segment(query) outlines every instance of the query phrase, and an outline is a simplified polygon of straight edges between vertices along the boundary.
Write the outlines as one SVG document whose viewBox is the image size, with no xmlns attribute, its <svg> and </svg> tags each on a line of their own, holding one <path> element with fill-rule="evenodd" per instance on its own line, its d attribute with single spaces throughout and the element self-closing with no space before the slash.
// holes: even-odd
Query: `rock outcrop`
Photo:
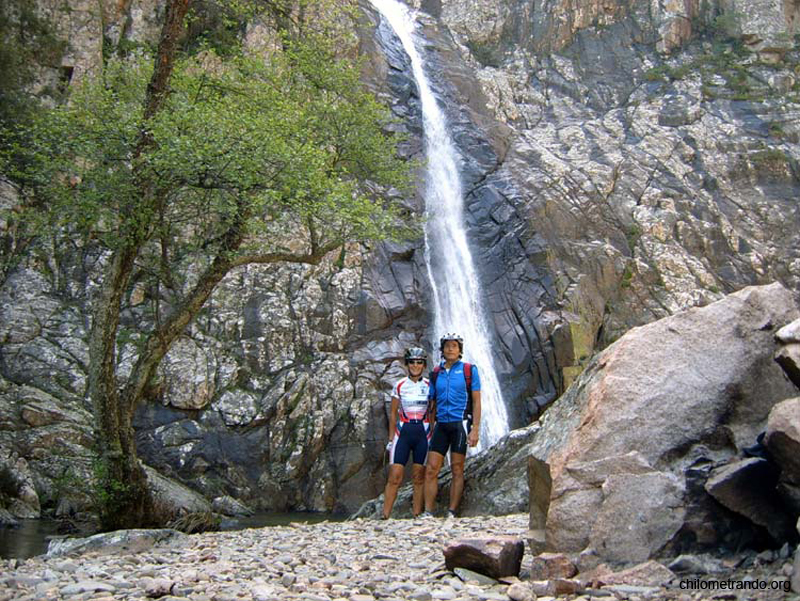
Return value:
<svg viewBox="0 0 800 601">
<path fill-rule="evenodd" d="M 600 354 L 553 409 L 571 408 L 576 420 L 567 438 L 545 458 L 550 465 L 554 484 L 547 519 L 547 546 L 554 551 L 590 554 L 595 560 L 626 564 L 641 562 L 665 552 L 693 546 L 713 546 L 740 543 L 726 539 L 735 516 L 715 509 L 704 489 L 697 489 L 698 472 L 704 473 L 710 489 L 736 488 L 720 474 L 709 476 L 710 467 L 723 464 L 756 441 L 773 406 L 795 392 L 773 360 L 774 332 L 799 314 L 790 292 L 778 284 L 769 286 L 747 288 L 703 308 L 692 309 L 633 330 Z M 755 520 L 776 538 L 785 537 L 786 515 L 781 525 Z M 769 507 L 755 507 L 744 498 L 739 508 L 766 514 Z M 545 420 L 537 437 L 565 424 Z"/>
</svg>

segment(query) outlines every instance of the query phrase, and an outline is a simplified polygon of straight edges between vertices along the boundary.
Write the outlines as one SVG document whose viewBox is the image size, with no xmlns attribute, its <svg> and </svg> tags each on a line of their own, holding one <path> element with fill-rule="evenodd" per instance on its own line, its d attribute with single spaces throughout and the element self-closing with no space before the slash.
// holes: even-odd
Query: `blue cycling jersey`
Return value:
<svg viewBox="0 0 800 601">
<path fill-rule="evenodd" d="M 463 420 L 467 402 L 466 380 L 464 374 L 464 365 L 462 361 L 455 362 L 449 370 L 445 369 L 443 360 L 440 365 L 441 369 L 436 378 L 435 389 L 431 387 L 428 397 L 436 400 L 436 416 L 437 422 L 454 422 Z M 481 387 L 480 379 L 477 367 L 473 364 L 471 368 L 472 391 L 480 391 Z"/>
</svg>

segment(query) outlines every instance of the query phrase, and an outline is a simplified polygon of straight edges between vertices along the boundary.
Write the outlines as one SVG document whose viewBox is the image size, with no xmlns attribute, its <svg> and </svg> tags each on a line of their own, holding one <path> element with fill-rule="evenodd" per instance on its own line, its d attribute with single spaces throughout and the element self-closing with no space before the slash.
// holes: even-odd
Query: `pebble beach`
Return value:
<svg viewBox="0 0 800 601">
<path fill-rule="evenodd" d="M 172 601 L 371 601 L 531 601 L 536 598 L 534 586 L 528 581 L 532 559 L 527 549 L 523 558 L 520 579 L 511 578 L 501 582 L 459 576 L 445 569 L 443 547 L 457 538 L 512 536 L 525 540 L 528 530 L 528 514 L 495 517 L 369 520 L 361 519 L 346 522 L 294 523 L 290 525 L 178 536 L 140 551 L 112 552 L 103 549 L 77 554 L 1 560 L 0 565 L 0 601 L 125 601 L 153 599 Z M 587 601 L 594 599 L 674 599 L 686 601 L 724 597 L 652 587 L 624 587 L 613 590 L 597 590 L 559 597 Z M 784 599 L 793 595 L 763 593 L 750 596 L 727 596 L 723 598 Z M 553 599 L 539 594 L 538 600 Z"/>
</svg>

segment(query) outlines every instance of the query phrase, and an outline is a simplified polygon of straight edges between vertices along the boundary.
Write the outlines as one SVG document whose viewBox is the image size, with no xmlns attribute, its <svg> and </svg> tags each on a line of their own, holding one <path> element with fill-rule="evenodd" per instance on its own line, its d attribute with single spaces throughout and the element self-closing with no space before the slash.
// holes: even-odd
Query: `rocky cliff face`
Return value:
<svg viewBox="0 0 800 601">
<path fill-rule="evenodd" d="M 456 54 L 474 71 L 473 85 L 461 85 L 463 78 L 453 78 L 460 99 L 487 119 L 505 124 L 504 154 L 480 188 L 502 187 L 503 204 L 512 208 L 528 234 L 540 238 L 540 264 L 553 278 L 553 295 L 569 326 L 566 346 L 556 343 L 560 367 L 573 360 L 575 368 L 563 370 L 567 383 L 591 354 L 630 328 L 689 306 L 703 304 L 746 285 L 780 280 L 793 290 L 798 290 L 797 222 L 798 162 L 798 4 L 789 2 L 685 2 L 652 4 L 648 2 L 486 2 L 421 3 L 436 15 L 435 25 L 451 34 Z M 476 101 L 474 82 L 478 82 L 486 103 Z"/>
<path fill-rule="evenodd" d="M 462 155 L 471 242 L 483 277 L 482 290 L 496 329 L 497 361 L 515 427 L 526 423 L 568 386 L 594 353 L 631 328 L 750 285 L 778 280 L 796 294 L 800 284 L 799 146 L 800 54 L 796 42 L 800 5 L 790 0 L 649 3 L 643 0 L 551 0 L 535 3 L 507 0 L 418 0 L 427 61 Z M 317 268 L 247 268 L 227 279 L 202 316 L 169 355 L 149 403 L 141 408 L 136 422 L 145 461 L 211 496 L 231 494 L 263 508 L 351 509 L 382 489 L 381 451 L 386 430 L 386 392 L 403 370 L 398 360 L 404 346 L 425 339 L 427 286 L 421 243 L 355 248 Z M 78 485 L 88 477 L 91 421 L 84 395 L 87 299 L 93 290 L 94 256 L 59 256 L 42 247 L 1 288 L 0 448 L 48 507 L 86 506 Z M 79 77 L 102 61 L 103 44 L 154 40 L 163 2 L 135 0 L 121 3 L 70 4 L 69 15 L 55 18 L 70 44 L 57 78 Z M 418 102 L 403 54 L 366 1 L 360 33 L 368 80 L 385 96 L 411 136 L 402 152 L 415 157 L 421 148 Z M 131 290 L 127 328 L 149 318 L 147 291 Z M 260 44 L 270 30 L 252 26 L 247 39 Z M 397 199 L 420 211 L 420 199 Z M 4 187 L 4 203 L 13 203 L 13 189 Z"/>
</svg>

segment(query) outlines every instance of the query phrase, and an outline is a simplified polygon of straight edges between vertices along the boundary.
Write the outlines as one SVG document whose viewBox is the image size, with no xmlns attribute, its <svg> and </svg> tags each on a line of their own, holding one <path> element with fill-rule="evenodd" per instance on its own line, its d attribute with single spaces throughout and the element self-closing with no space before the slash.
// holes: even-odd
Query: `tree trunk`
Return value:
<svg viewBox="0 0 800 601">
<path fill-rule="evenodd" d="M 114 250 L 105 272 L 103 291 L 95 303 L 89 343 L 89 364 L 88 392 L 94 411 L 97 460 L 95 472 L 98 509 L 103 531 L 156 525 L 166 516 L 156 515 L 146 477 L 137 455 L 132 420 L 138 398 L 121 397 L 116 371 L 116 351 L 121 305 L 142 247 L 149 237 L 147 227 L 140 223 L 140 215 L 154 214 L 160 195 L 146 174 L 135 173 L 139 196 L 135 205 L 123 206 L 117 230 L 119 246 Z M 178 42 L 184 30 L 184 22 L 191 0 L 171 0 L 168 5 L 155 62 L 155 69 L 148 87 L 145 102 L 145 121 L 158 113 L 168 92 Z M 142 156 L 153 143 L 147 128 L 143 127 L 133 157 Z"/>
<path fill-rule="evenodd" d="M 96 494 L 101 530 L 113 530 L 141 526 L 152 521 L 152 503 L 143 470 L 137 458 L 132 424 L 132 411 L 127 411 L 120 403 L 116 373 L 116 342 L 121 301 L 127 289 L 138 247 L 117 250 L 106 269 L 104 290 L 96 303 L 89 347 L 90 359 L 88 390 L 95 416 L 95 437 L 97 457 L 95 466 Z"/>
</svg>

